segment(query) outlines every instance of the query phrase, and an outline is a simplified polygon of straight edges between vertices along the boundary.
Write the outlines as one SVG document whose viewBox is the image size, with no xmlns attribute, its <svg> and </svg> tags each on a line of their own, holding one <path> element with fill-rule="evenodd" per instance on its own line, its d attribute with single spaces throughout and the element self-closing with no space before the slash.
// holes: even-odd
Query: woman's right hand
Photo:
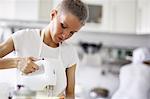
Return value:
<svg viewBox="0 0 150 99">
<path fill-rule="evenodd" d="M 19 58 L 18 62 L 17 67 L 22 73 L 27 74 L 34 72 L 39 69 L 38 65 L 34 63 L 34 62 L 38 60 L 37 58 L 31 57 L 27 57 L 23 58 Z"/>
</svg>

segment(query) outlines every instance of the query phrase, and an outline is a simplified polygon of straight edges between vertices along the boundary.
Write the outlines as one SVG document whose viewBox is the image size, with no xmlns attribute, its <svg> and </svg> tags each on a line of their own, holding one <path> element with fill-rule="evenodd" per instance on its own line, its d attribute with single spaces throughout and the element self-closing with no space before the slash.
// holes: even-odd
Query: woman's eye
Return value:
<svg viewBox="0 0 150 99">
<path fill-rule="evenodd" d="M 70 32 L 71 35 L 75 34 L 73 33 L 75 32 Z"/>
<path fill-rule="evenodd" d="M 65 27 L 63 23 L 61 23 L 61 27 L 64 29 L 68 27 Z"/>
<path fill-rule="evenodd" d="M 70 32 L 70 36 L 71 36 L 76 32 Z"/>
</svg>

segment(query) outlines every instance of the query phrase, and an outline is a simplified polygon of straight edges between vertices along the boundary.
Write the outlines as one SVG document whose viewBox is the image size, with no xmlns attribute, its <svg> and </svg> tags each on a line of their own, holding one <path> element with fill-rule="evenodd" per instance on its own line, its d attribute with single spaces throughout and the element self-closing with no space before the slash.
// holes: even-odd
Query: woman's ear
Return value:
<svg viewBox="0 0 150 99">
<path fill-rule="evenodd" d="M 50 20 L 52 20 L 57 16 L 57 12 L 59 12 L 55 9 L 53 9 L 52 11 L 51 9 L 50 16 Z"/>
</svg>

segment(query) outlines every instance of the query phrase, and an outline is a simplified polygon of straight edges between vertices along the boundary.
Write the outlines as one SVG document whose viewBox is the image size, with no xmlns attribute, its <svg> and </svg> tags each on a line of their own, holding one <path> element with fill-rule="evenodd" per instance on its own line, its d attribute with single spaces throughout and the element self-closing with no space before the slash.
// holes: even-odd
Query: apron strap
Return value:
<svg viewBox="0 0 150 99">
<path fill-rule="evenodd" d="M 41 39 L 39 51 L 38 57 L 40 58 L 42 50 L 43 42 L 44 38 L 44 34 L 45 32 L 44 31 L 46 30 L 41 31 L 43 30 L 38 31 L 40 32 L 41 36 L 40 35 Z"/>
</svg>

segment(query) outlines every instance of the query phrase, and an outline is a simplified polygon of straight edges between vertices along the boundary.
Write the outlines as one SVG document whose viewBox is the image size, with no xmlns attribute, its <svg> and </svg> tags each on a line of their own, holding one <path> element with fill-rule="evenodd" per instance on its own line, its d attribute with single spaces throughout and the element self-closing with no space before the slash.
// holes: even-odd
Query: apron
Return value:
<svg viewBox="0 0 150 99">
<path fill-rule="evenodd" d="M 67 84 L 66 85 L 67 80 L 66 82 L 66 76 L 65 67 L 63 65 L 61 50 L 62 47 L 61 46 L 61 44 L 59 44 L 60 46 L 57 48 L 52 48 L 47 45 L 43 42 L 44 36 L 44 32 L 41 32 L 41 40 L 42 38 L 41 47 L 39 53 L 39 57 L 48 59 L 49 62 L 50 60 L 51 65 L 52 65 L 56 66 L 55 71 L 56 69 L 55 73 L 56 71 L 56 76 L 57 80 L 56 81 L 56 85 L 54 87 L 53 94 L 54 96 L 58 96 L 62 94 L 63 93 L 65 89 Z"/>
</svg>

